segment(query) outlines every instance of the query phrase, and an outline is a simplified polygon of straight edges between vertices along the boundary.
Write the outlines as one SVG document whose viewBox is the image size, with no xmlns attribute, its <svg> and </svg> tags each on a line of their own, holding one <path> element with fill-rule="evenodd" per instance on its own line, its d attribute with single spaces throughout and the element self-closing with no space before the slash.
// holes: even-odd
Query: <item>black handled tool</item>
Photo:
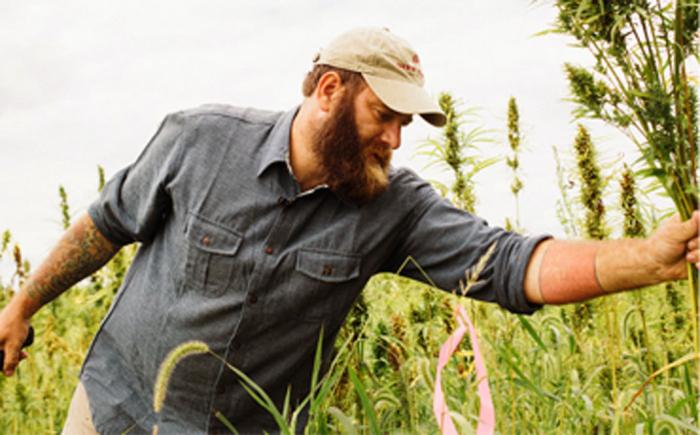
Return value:
<svg viewBox="0 0 700 435">
<path fill-rule="evenodd" d="M 31 325 L 29 328 L 27 337 L 24 342 L 22 346 L 22 348 L 28 347 L 29 346 L 33 343 L 34 339 L 34 329 Z M 4 351 L 0 350 L 0 372 L 4 366 Z"/>
</svg>

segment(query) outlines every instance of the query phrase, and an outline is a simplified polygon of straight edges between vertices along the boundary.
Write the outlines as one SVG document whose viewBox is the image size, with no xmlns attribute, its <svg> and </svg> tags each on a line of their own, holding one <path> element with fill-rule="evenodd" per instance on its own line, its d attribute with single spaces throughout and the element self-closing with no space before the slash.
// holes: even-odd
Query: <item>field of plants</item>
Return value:
<svg viewBox="0 0 700 435">
<path fill-rule="evenodd" d="M 477 327 L 482 350 L 485 356 L 496 413 L 497 430 L 501 433 L 697 433 L 698 383 L 693 363 L 686 362 L 664 371 L 645 386 L 652 373 L 693 353 L 692 311 L 684 282 L 672 283 L 631 293 L 602 298 L 588 304 L 546 308 L 531 317 L 512 315 L 497 307 L 440 292 L 418 282 L 387 274 L 373 278 L 355 307 L 337 341 L 337 358 L 315 401 L 308 433 L 438 433 L 431 405 L 439 346 L 455 328 L 453 308 L 462 303 Z M 14 377 L 0 380 L 0 427 L 13 434 L 58 433 L 62 426 L 84 354 L 123 277 L 134 248 L 123 250 L 107 267 L 43 309 L 32 322 L 39 334 L 30 356 Z M 443 387 L 455 424 L 461 433 L 472 433 L 480 411 L 471 348 L 465 341 L 443 374 Z M 3 300 L 27 273 L 21 266 L 12 280 L 4 282 Z M 7 236 L 3 242 L 4 261 L 13 260 L 12 243 Z"/>
<path fill-rule="evenodd" d="M 690 279 L 560 307 L 546 307 L 532 316 L 516 316 L 497 307 L 443 292 L 390 273 L 373 278 L 355 305 L 335 343 L 336 355 L 328 375 L 319 379 L 308 402 L 311 412 L 307 433 L 439 433 L 432 406 L 439 348 L 456 327 L 454 308 L 463 305 L 476 327 L 488 370 L 498 433 L 617 433 L 662 434 L 700 433 L 700 353 L 698 349 L 698 311 L 697 270 L 688 266 Z M 687 70 L 689 62 L 697 65 L 698 17 L 697 2 L 579 1 L 556 0 L 559 18 L 552 32 L 567 34 L 597 59 L 593 67 L 565 66 L 580 123 L 567 154 L 552 153 L 558 164 L 558 216 L 564 232 L 571 237 L 603 240 L 614 236 L 645 237 L 665 217 L 677 212 L 686 219 L 698 206 L 697 78 Z M 15 434 L 60 433 L 86 350 L 120 284 L 137 246 L 128 246 L 104 268 L 44 308 L 32 320 L 38 338 L 14 377 L 0 379 L 0 432 Z M 509 123 L 502 138 L 479 127 L 473 112 L 462 108 L 457 97 L 444 93 L 439 101 L 449 120 L 441 135 L 423 145 L 421 155 L 452 174 L 452 184 L 435 186 L 458 207 L 475 212 L 480 198 L 474 176 L 492 165 L 506 165 L 511 169 L 512 214 L 496 225 L 527 234 L 519 219 L 519 192 L 528 185 L 519 162 L 521 149 L 520 114 L 515 97 L 502 105 Z M 478 421 L 479 405 L 473 350 L 466 339 L 443 372 L 441 385 L 459 433 L 474 433 Z M 601 162 L 586 125 L 588 119 L 601 120 L 622 130 L 639 151 L 634 161 Z M 0 277 L 0 307 L 32 272 L 22 255 L 21 246 L 8 229 L 0 241 L 0 261 L 14 264 L 14 275 Z M 295 409 L 275 409 L 282 433 L 295 432 Z M 483 141 L 503 143 L 503 159 L 482 159 L 479 147 Z M 71 215 L 66 192 L 60 187 L 61 212 L 67 228 Z M 665 196 L 674 208 L 660 209 L 653 197 Z M 248 385 L 264 406 L 265 394 Z M 100 171 L 99 189 L 104 183 L 104 174 Z"/>
</svg>

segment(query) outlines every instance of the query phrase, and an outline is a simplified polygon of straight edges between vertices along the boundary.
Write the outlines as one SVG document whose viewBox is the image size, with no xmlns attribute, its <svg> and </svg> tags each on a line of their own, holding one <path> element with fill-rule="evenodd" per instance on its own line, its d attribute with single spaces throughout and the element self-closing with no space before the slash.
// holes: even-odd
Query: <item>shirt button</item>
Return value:
<svg viewBox="0 0 700 435">
<path fill-rule="evenodd" d="M 211 244 L 211 240 L 209 236 L 208 235 L 204 235 L 201 240 L 202 244 L 206 246 L 208 246 Z"/>
<path fill-rule="evenodd" d="M 264 251 L 267 254 L 272 254 L 274 251 L 272 247 L 271 246 L 267 246 Z"/>
<path fill-rule="evenodd" d="M 258 301 L 258 298 L 256 294 L 252 293 L 250 295 L 249 293 L 248 300 L 249 304 L 253 305 L 254 304 Z"/>
</svg>

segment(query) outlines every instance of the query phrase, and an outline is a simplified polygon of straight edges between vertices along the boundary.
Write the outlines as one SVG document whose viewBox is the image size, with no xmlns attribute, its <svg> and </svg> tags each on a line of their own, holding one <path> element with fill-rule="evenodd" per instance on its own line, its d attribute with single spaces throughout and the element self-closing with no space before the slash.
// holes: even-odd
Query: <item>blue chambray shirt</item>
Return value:
<svg viewBox="0 0 700 435">
<path fill-rule="evenodd" d="M 88 352 L 80 375 L 90 401 L 94 425 L 102 433 L 149 433 L 156 422 L 161 433 L 217 433 L 225 430 L 214 414 L 221 411 L 243 434 L 276 430 L 272 418 L 250 398 L 231 371 L 211 355 L 189 356 L 177 365 L 170 382 L 163 411 L 157 416 L 152 409 L 154 383 L 160 364 L 171 349 L 188 340 L 200 340 L 259 384 L 280 405 L 289 387 L 293 403 L 308 395 L 314 352 L 322 324 L 325 330 L 323 363 L 329 363 L 334 338 L 352 304 L 368 280 L 377 272 L 395 272 L 410 254 L 441 289 L 456 290 L 467 268 L 474 265 L 494 241 L 498 245 L 469 296 L 499 304 L 512 312 L 531 313 L 540 307 L 525 300 L 523 285 L 525 269 L 533 248 L 546 237 L 528 238 L 488 226 L 484 220 L 453 207 L 410 169 L 391 169 L 389 189 L 374 201 L 361 207 L 341 201 L 326 187 L 302 193 L 289 168 L 288 153 L 291 125 L 297 110 L 277 113 L 219 105 L 211 105 L 168 115 L 139 158 L 112 178 L 88 211 L 100 231 L 117 245 L 142 242 L 136 256 Z M 409 265 L 401 274 L 421 280 L 419 271 Z"/>
</svg>

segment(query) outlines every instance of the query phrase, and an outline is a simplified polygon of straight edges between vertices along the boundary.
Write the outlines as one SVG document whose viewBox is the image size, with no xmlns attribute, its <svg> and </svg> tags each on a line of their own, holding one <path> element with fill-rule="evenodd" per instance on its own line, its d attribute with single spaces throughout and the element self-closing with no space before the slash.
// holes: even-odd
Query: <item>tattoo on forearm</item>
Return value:
<svg viewBox="0 0 700 435">
<path fill-rule="evenodd" d="M 31 298 L 39 301 L 42 305 L 48 303 L 66 290 L 104 265 L 119 249 L 106 239 L 97 229 L 89 218 L 85 218 L 80 225 L 70 229 L 41 266 L 29 279 L 25 288 Z"/>
</svg>

